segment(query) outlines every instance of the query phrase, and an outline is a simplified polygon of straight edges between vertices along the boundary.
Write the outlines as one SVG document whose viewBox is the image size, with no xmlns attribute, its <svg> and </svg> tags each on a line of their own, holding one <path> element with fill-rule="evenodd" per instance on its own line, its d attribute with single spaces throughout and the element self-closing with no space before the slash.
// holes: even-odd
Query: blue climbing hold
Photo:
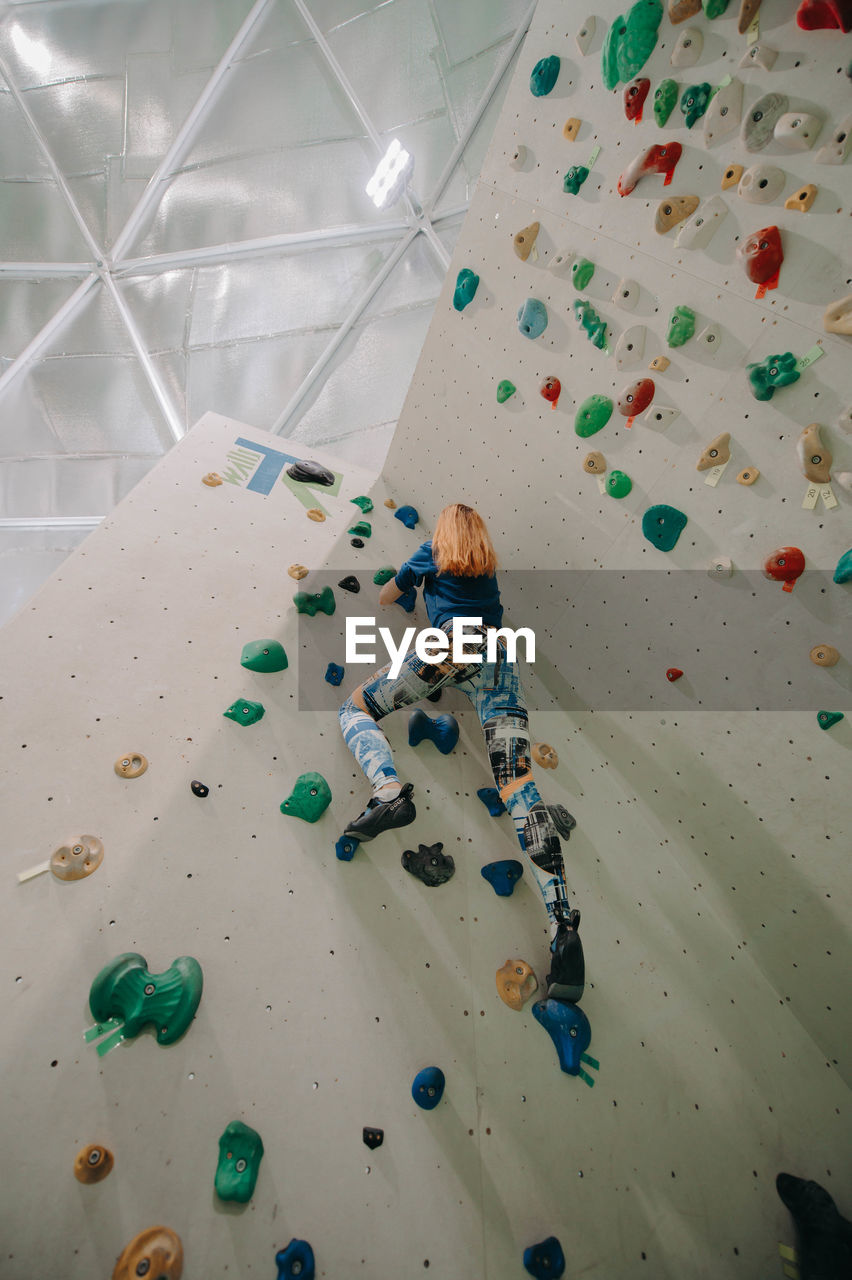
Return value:
<svg viewBox="0 0 852 1280">
<path fill-rule="evenodd" d="M 587 1017 L 576 1004 L 550 998 L 534 1003 L 532 1010 L 534 1016 L 550 1035 L 556 1049 L 561 1069 L 568 1074 L 577 1075 L 584 1074 L 581 1070 L 581 1058 L 590 1044 L 591 1030 Z"/>
<path fill-rule="evenodd" d="M 560 58 L 555 55 L 540 60 L 533 69 L 530 79 L 530 92 L 537 97 L 545 96 L 551 92 L 556 83 L 560 69 Z"/>
<path fill-rule="evenodd" d="M 333 686 L 340 686 L 345 672 L 344 667 L 333 662 L 329 662 L 325 675 L 325 680 Z"/>
<path fill-rule="evenodd" d="M 459 726 L 455 717 L 449 714 L 443 714 L 433 720 L 418 707 L 410 715 L 408 725 L 409 746 L 416 746 L 425 739 L 431 740 L 442 754 L 449 754 L 457 744 L 459 736 Z"/>
<path fill-rule="evenodd" d="M 672 551 L 683 529 L 687 523 L 687 515 L 672 507 L 664 504 L 659 504 L 647 509 L 642 518 L 642 531 L 647 540 L 664 552 Z"/>
<path fill-rule="evenodd" d="M 459 271 L 453 298 L 453 308 L 460 312 L 474 299 L 479 283 L 480 277 L 467 267 Z"/>
<path fill-rule="evenodd" d="M 491 816 L 498 816 L 506 811 L 506 807 L 501 798 L 497 789 L 493 787 L 486 787 L 477 790 L 477 796 L 487 808 Z"/>
<path fill-rule="evenodd" d="M 335 846 L 335 851 L 337 859 L 343 861 L 352 861 L 360 843 L 358 840 L 344 835 L 339 838 Z"/>
<path fill-rule="evenodd" d="M 844 584 L 852 580 L 852 548 L 843 553 L 838 561 L 833 577 L 834 584 Z"/>
<path fill-rule="evenodd" d="M 445 1076 L 439 1067 L 426 1067 L 416 1075 L 411 1088 L 412 1096 L 417 1105 L 426 1110 L 434 1109 L 440 1103 L 445 1087 Z"/>
<path fill-rule="evenodd" d="M 407 528 L 413 529 L 419 521 L 419 514 L 413 506 L 405 505 L 395 510 L 394 517 L 402 522 Z"/>
<path fill-rule="evenodd" d="M 525 1270 L 537 1280 L 557 1280 L 565 1273 L 565 1258 L 559 1239 L 553 1236 L 524 1250 L 523 1263 Z"/>
<path fill-rule="evenodd" d="M 543 302 L 534 298 L 528 298 L 518 311 L 518 328 L 523 335 L 531 339 L 535 339 L 543 333 L 547 326 L 548 320 L 547 311 Z"/>
<path fill-rule="evenodd" d="M 294 1238 L 285 1249 L 278 1252 L 275 1259 L 278 1270 L 277 1280 L 290 1280 L 290 1277 L 299 1277 L 299 1280 L 314 1280 L 315 1274 L 315 1261 L 312 1247 L 308 1242 Z"/>
<path fill-rule="evenodd" d="M 842 712 L 822 710 L 818 712 L 817 718 L 819 727 L 823 730 L 827 730 L 844 718 L 844 714 Z"/>
<path fill-rule="evenodd" d="M 487 864 L 481 868 L 481 874 L 492 886 L 497 895 L 507 897 L 512 895 L 515 885 L 523 875 L 523 865 L 516 859 L 506 859 Z"/>
</svg>

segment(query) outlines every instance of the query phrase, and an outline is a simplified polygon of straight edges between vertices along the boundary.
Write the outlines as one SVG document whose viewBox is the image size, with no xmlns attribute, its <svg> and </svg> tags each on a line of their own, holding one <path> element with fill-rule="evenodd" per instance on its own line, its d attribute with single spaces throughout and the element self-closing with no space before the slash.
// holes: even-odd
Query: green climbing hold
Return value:
<svg viewBox="0 0 852 1280">
<path fill-rule="evenodd" d="M 257 672 L 270 673 L 285 670 L 288 666 L 288 659 L 284 648 L 277 640 L 267 639 L 247 643 L 242 650 L 241 665 L 246 668 Z"/>
<path fill-rule="evenodd" d="M 729 4 L 729 0 L 703 0 L 703 5 L 704 13 L 708 20 L 712 20 L 724 14 Z"/>
<path fill-rule="evenodd" d="M 612 91 L 620 81 L 627 82 L 637 75 L 654 49 L 657 42 L 659 28 L 663 15 L 663 6 L 661 0 L 639 0 L 631 8 L 626 16 L 617 16 L 612 22 L 607 32 L 602 49 L 602 71 L 605 88 Z"/>
<path fill-rule="evenodd" d="M 374 505 L 371 499 L 365 496 L 361 496 L 351 499 L 350 501 L 358 506 L 364 515 L 372 511 Z"/>
<path fill-rule="evenodd" d="M 460 312 L 472 301 L 476 293 L 480 279 L 478 275 L 468 268 L 463 268 L 458 275 L 453 298 L 453 308 Z"/>
<path fill-rule="evenodd" d="M 287 816 L 298 817 L 309 823 L 314 823 L 319 819 L 331 802 L 332 794 L 329 785 L 322 775 L 316 772 L 307 772 L 298 778 L 290 795 L 280 806 L 280 811 Z"/>
<path fill-rule="evenodd" d="M 232 1121 L 225 1129 L 219 1140 L 219 1157 L 214 1183 L 216 1192 L 220 1199 L 245 1203 L 249 1201 L 254 1191 L 264 1149 L 261 1137 L 254 1129 L 240 1121 Z"/>
<path fill-rule="evenodd" d="M 222 715 L 246 726 L 251 725 L 262 719 L 265 713 L 264 707 L 258 702 L 247 700 L 241 700 L 233 703 Z"/>
<path fill-rule="evenodd" d="M 366 538 L 371 537 L 372 531 L 371 524 L 366 521 L 359 521 L 352 527 L 347 530 L 348 533 L 359 537 Z"/>
<path fill-rule="evenodd" d="M 572 279 L 574 286 L 577 290 L 585 290 L 594 275 L 595 267 L 593 263 L 589 260 L 584 258 L 577 258 L 572 265 Z"/>
<path fill-rule="evenodd" d="M 776 389 L 796 382 L 801 375 L 797 367 L 797 359 L 791 351 L 786 353 L 767 356 L 763 361 L 747 365 L 747 372 L 753 395 L 759 401 L 771 401 Z"/>
<path fill-rule="evenodd" d="M 553 55 L 539 61 L 535 66 L 531 74 L 530 83 L 530 92 L 537 97 L 545 96 L 551 92 L 556 83 L 560 68 L 560 57 Z"/>
<path fill-rule="evenodd" d="M 575 433 L 582 438 L 586 438 L 600 431 L 607 423 L 612 415 L 614 404 L 612 399 L 602 394 L 593 394 L 580 404 L 575 414 Z"/>
<path fill-rule="evenodd" d="M 320 611 L 330 616 L 334 614 L 336 608 L 336 604 L 332 588 L 326 585 L 320 593 L 297 592 L 293 599 L 298 613 L 313 616 Z"/>
<path fill-rule="evenodd" d="M 852 581 L 852 547 L 840 556 L 833 575 L 833 582 L 840 585 Z"/>
<path fill-rule="evenodd" d="M 187 956 L 178 957 L 167 970 L 160 974 L 149 973 L 146 959 L 138 953 L 123 953 L 102 969 L 92 983 L 89 998 L 90 1010 L 97 1023 L 102 1024 L 113 1018 L 123 1020 L 123 1039 L 133 1038 L 149 1023 L 156 1025 L 156 1037 L 159 1044 L 171 1044 L 184 1033 L 194 1017 L 201 997 L 203 982 L 201 966 L 195 958 Z"/>
<path fill-rule="evenodd" d="M 642 520 L 642 530 L 645 537 L 662 551 L 667 552 L 673 549 L 687 521 L 686 515 L 678 510 L 665 504 L 651 506 L 644 514 Z"/>
<path fill-rule="evenodd" d="M 844 713 L 835 711 L 830 711 L 822 710 L 818 712 L 817 718 L 819 726 L 823 730 L 827 730 L 844 718 Z"/>
<path fill-rule="evenodd" d="M 620 470 L 614 469 L 607 478 L 606 484 L 608 493 L 614 498 L 619 499 L 626 497 L 632 491 L 632 482 L 628 476 Z"/>
<path fill-rule="evenodd" d="M 670 319 L 667 335 L 668 345 L 673 348 L 683 346 L 694 335 L 696 317 L 694 312 L 686 306 L 676 306 Z"/>
<path fill-rule="evenodd" d="M 564 177 L 563 184 L 563 188 L 564 192 L 575 195 L 579 193 L 580 188 L 589 176 L 589 168 L 583 165 L 574 165 L 569 168 Z"/>
<path fill-rule="evenodd" d="M 396 576 L 397 570 L 390 566 L 378 569 L 373 577 L 373 583 L 377 585 L 382 586 Z"/>
<path fill-rule="evenodd" d="M 503 380 L 498 385 L 496 394 L 498 403 L 503 403 L 516 392 L 516 387 L 510 380 Z"/>
<path fill-rule="evenodd" d="M 680 109 L 685 118 L 686 127 L 691 129 L 696 122 L 705 114 L 712 92 L 710 84 L 705 82 L 687 87 L 682 94 L 680 102 Z"/>
<path fill-rule="evenodd" d="M 654 115 L 658 126 L 662 128 L 666 124 L 678 98 L 678 83 L 672 79 L 667 78 L 663 80 L 655 92 L 653 107 Z"/>
<path fill-rule="evenodd" d="M 606 333 L 607 323 L 599 317 L 588 300 L 576 299 L 573 304 L 573 308 L 578 321 L 590 340 L 599 349 L 606 347 Z"/>
</svg>

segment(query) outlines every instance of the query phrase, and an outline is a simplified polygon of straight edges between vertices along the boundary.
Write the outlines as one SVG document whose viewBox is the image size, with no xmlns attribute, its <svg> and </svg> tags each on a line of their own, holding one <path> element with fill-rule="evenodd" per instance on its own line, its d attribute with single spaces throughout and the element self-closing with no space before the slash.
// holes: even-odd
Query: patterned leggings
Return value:
<svg viewBox="0 0 852 1280">
<path fill-rule="evenodd" d="M 528 712 L 515 662 L 508 662 L 503 641 L 498 642 L 496 660 L 490 664 L 485 657 L 486 628 L 480 628 L 481 642 L 469 642 L 466 649 L 482 652 L 483 662 L 453 663 L 450 656 L 438 663 L 424 663 L 412 648 L 406 655 L 397 678 L 389 678 L 390 662 L 362 686 L 362 697 L 369 714 L 357 707 L 350 696 L 340 709 L 339 716 L 344 739 L 370 782 L 377 788 L 397 777 L 390 746 L 377 722 L 392 711 L 418 702 L 442 687 L 457 687 L 469 698 L 481 721 L 495 785 L 513 820 L 522 852 L 526 855 L 552 921 L 568 916 L 569 905 L 559 835 L 533 781 Z M 451 620 L 441 628 L 451 635 Z"/>
</svg>

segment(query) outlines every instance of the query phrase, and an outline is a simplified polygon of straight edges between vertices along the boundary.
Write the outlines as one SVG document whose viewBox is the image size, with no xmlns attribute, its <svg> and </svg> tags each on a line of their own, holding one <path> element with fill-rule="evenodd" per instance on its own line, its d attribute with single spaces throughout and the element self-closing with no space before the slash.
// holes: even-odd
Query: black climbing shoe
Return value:
<svg viewBox="0 0 852 1280">
<path fill-rule="evenodd" d="M 369 801 L 366 810 L 346 826 L 344 835 L 358 840 L 363 843 L 371 840 L 386 830 L 407 826 L 415 820 L 416 810 L 412 799 L 413 783 L 405 783 L 397 796 L 385 801 L 373 798 Z"/>
<path fill-rule="evenodd" d="M 575 909 L 570 912 L 567 920 L 560 920 L 556 934 L 551 944 L 552 968 L 547 977 L 547 997 L 577 1004 L 582 997 L 585 983 L 585 970 L 583 948 L 579 934 L 580 912 Z"/>
</svg>

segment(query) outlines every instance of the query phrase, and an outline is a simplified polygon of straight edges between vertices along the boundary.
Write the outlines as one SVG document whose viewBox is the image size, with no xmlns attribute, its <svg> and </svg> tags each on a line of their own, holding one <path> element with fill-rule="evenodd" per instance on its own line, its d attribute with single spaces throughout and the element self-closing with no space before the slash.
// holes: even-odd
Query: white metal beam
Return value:
<svg viewBox="0 0 852 1280">
<path fill-rule="evenodd" d="M 172 402 L 154 365 L 146 345 L 143 341 L 134 317 L 109 272 L 103 271 L 102 276 L 103 282 L 123 320 L 138 359 L 175 442 L 179 441 L 185 434 L 185 427 Z"/>
<path fill-rule="evenodd" d="M 34 531 L 45 529 L 93 529 L 101 523 L 105 516 L 88 516 L 84 517 L 43 517 L 21 518 L 0 518 L 0 530 Z"/>
<path fill-rule="evenodd" d="M 385 149 L 379 134 L 332 51 L 324 35 L 312 16 L 303 0 L 292 0 L 301 15 L 329 66 L 372 141 L 379 155 L 383 154 Z"/>
<path fill-rule="evenodd" d="M 73 316 L 79 310 L 93 285 L 99 280 L 98 272 L 92 272 L 47 322 L 15 359 L 0 377 L 0 396 L 13 381 L 32 366 L 41 351 L 53 337 Z"/>
<path fill-rule="evenodd" d="M 85 263 L 81 262 L 70 263 L 52 262 L 37 263 L 23 262 L 0 262 L 0 277 L 7 279 L 12 278 L 39 280 L 46 279 L 70 277 L 82 278 L 90 274 L 94 268 L 94 262 Z"/>
</svg>

